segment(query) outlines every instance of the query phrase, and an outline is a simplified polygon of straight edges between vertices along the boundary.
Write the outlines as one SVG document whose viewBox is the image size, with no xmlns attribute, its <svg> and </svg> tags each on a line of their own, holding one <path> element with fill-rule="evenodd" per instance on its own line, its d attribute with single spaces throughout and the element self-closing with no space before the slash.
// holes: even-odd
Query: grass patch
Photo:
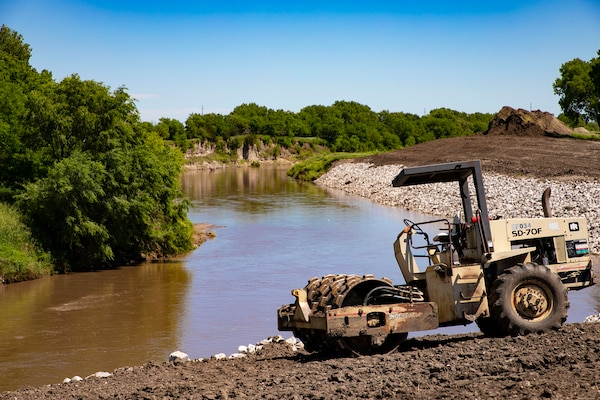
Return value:
<svg viewBox="0 0 600 400">
<path fill-rule="evenodd" d="M 546 134 L 546 136 L 554 138 L 574 139 L 576 140 L 599 141 L 600 141 L 600 133 L 596 132 L 582 133 L 576 132 L 572 132 L 574 133 L 564 134 Z"/>
<path fill-rule="evenodd" d="M 570 136 L 574 137 L 572 138 L 583 140 L 600 141 L 600 134 L 596 133 L 597 132 L 583 133 L 578 133 L 576 132 L 570 135 Z"/>
<path fill-rule="evenodd" d="M 299 162 L 290 168 L 291 169 L 287 172 L 288 176 L 301 180 L 308 181 L 313 181 L 325 173 L 331 166 L 335 162 L 342 159 L 347 159 L 365 157 L 375 154 L 375 152 L 366 152 L 364 153 L 333 153 L 321 154 L 310 157 L 303 161 Z"/>
<path fill-rule="evenodd" d="M 35 245 L 29 230 L 21 220 L 21 216 L 16 209 L 4 203 L 0 203 L 0 279 L 6 283 L 26 280 L 38 278 L 52 273 L 53 268 L 48 254 L 38 249 Z"/>
</svg>

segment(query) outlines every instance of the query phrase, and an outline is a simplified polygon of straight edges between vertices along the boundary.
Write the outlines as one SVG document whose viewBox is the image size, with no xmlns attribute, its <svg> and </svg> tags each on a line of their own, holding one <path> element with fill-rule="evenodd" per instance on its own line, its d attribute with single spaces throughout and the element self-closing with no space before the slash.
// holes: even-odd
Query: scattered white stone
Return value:
<svg viewBox="0 0 600 400">
<path fill-rule="evenodd" d="M 111 376 L 112 376 L 112 374 L 108 372 L 100 371 L 86 377 L 85 379 L 88 380 L 86 379 L 94 377 L 99 378 L 107 378 Z"/>
<path fill-rule="evenodd" d="M 71 383 L 71 379 L 67 377 L 67 378 L 64 379 L 62 383 L 65 384 Z"/>
<path fill-rule="evenodd" d="M 272 339 L 270 338 L 266 338 L 268 339 L 264 339 L 259 342 L 259 345 L 264 345 L 268 344 L 272 342 Z"/>
<path fill-rule="evenodd" d="M 291 337 L 287 339 L 286 338 L 286 343 L 293 346 L 294 345 L 297 343 L 297 339 L 296 338 L 292 336 L 293 337 Z"/>
<path fill-rule="evenodd" d="M 180 351 L 176 351 L 172 353 L 171 353 L 169 357 L 169 362 L 186 362 L 190 361 L 190 360 L 189 356 L 185 353 Z"/>
<path fill-rule="evenodd" d="M 79 376 L 75 376 L 71 378 L 71 381 L 74 382 L 79 382 L 83 381 L 83 378 Z"/>
<path fill-rule="evenodd" d="M 217 360 L 222 360 L 227 358 L 227 355 L 224 353 L 220 353 L 213 355 L 213 358 Z"/>
<path fill-rule="evenodd" d="M 598 313 L 586 317 L 583 322 L 586 323 L 595 323 L 600 322 L 600 313 Z"/>
<path fill-rule="evenodd" d="M 281 335 L 277 335 L 272 337 L 271 338 L 272 342 L 277 343 L 283 342 L 285 340 Z"/>
<path fill-rule="evenodd" d="M 246 354 L 238 353 L 234 353 L 232 354 L 227 358 L 231 359 L 235 359 L 242 358 L 246 357 Z"/>
<path fill-rule="evenodd" d="M 256 349 L 256 346 L 252 344 L 248 344 L 247 346 L 243 345 L 240 345 L 238 348 L 238 353 L 249 354 L 255 353 Z"/>
</svg>

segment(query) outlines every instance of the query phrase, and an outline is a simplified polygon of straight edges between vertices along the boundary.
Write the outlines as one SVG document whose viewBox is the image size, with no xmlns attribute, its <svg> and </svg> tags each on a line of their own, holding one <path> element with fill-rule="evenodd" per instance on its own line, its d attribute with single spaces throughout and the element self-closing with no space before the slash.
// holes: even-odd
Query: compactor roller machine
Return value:
<svg viewBox="0 0 600 400">
<path fill-rule="evenodd" d="M 462 325 L 475 322 L 485 334 L 499 336 L 539 333 L 560 328 L 566 320 L 569 306 L 567 291 L 580 289 L 593 285 L 592 263 L 589 252 L 587 223 L 584 217 L 554 218 L 549 203 L 549 188 L 542 195 L 543 218 L 489 219 L 480 161 L 467 161 L 403 168 L 391 183 L 396 187 L 443 182 L 457 182 L 463 209 L 454 219 L 434 219 L 423 222 L 404 221 L 405 225 L 393 243 L 394 254 L 406 283 L 397 286 L 386 278 L 378 279 L 371 275 L 329 275 L 310 279 L 304 288 L 291 290 L 296 302 L 278 308 L 278 329 L 291 332 L 304 343 L 306 350 L 360 355 L 393 352 L 407 336 L 408 332 L 430 330 L 443 326 Z"/>
</svg>

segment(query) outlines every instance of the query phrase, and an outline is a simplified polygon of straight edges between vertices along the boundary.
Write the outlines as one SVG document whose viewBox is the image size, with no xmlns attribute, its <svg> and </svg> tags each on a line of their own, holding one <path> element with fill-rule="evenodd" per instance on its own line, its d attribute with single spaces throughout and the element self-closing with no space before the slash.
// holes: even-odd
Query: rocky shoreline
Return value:
<svg viewBox="0 0 600 400">
<path fill-rule="evenodd" d="M 484 172 L 484 183 L 490 217 L 514 218 L 527 217 L 542 217 L 541 195 L 548 186 L 552 191 L 551 200 L 554 217 L 567 217 L 580 216 L 587 218 L 590 238 L 590 251 L 594 254 L 600 254 L 600 186 L 596 179 L 588 180 L 581 178 L 566 180 L 554 180 L 525 177 L 512 177 Z M 440 183 L 399 188 L 392 187 L 391 182 L 404 166 L 390 165 L 377 166 L 371 163 L 357 162 L 338 163 L 325 174 L 315 181 L 319 185 L 342 190 L 348 193 L 360 196 L 381 204 L 398 207 L 425 214 L 451 218 L 462 208 L 456 183 Z"/>
</svg>

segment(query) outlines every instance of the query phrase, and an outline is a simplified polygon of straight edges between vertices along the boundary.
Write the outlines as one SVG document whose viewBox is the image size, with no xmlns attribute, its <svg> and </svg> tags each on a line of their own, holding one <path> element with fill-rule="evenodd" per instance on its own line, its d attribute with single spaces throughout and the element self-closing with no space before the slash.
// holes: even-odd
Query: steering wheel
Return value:
<svg viewBox="0 0 600 400">
<path fill-rule="evenodd" d="M 429 245 L 430 243 L 428 234 L 424 231 L 423 231 L 421 227 L 412 221 L 408 219 L 404 219 L 403 221 L 406 225 L 407 226 L 414 230 L 416 235 L 417 234 L 422 235 L 427 244 Z"/>
<path fill-rule="evenodd" d="M 415 230 L 415 233 L 425 235 L 425 233 L 420 226 L 408 219 L 404 219 L 403 221 L 405 224 L 405 225 L 410 227 L 410 228 Z"/>
</svg>

